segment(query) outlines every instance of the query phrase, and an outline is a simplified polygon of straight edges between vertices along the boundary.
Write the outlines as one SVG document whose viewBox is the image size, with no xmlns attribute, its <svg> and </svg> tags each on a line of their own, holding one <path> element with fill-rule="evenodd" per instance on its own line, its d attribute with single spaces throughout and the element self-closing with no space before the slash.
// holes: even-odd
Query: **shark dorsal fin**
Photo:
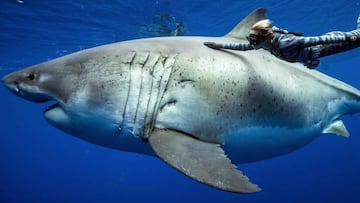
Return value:
<svg viewBox="0 0 360 203">
<path fill-rule="evenodd" d="M 266 9 L 264 8 L 258 8 L 251 13 L 239 23 L 228 33 L 223 37 L 228 37 L 240 39 L 244 40 L 247 37 L 252 26 L 254 24 L 260 20 L 266 19 L 265 18 Z"/>
</svg>

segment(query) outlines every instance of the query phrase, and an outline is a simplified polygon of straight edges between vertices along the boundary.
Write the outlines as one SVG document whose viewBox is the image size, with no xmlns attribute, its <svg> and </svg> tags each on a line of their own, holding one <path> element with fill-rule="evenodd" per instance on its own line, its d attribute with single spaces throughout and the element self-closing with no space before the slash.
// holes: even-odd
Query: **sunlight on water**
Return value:
<svg viewBox="0 0 360 203">
<path fill-rule="evenodd" d="M 138 33 L 138 38 L 153 37 L 174 36 L 181 36 L 186 35 L 188 31 L 186 27 L 186 25 L 183 21 L 177 20 L 175 16 L 171 16 L 171 14 L 167 13 L 158 13 L 154 15 L 153 15 L 150 23 L 140 26 Z"/>
</svg>

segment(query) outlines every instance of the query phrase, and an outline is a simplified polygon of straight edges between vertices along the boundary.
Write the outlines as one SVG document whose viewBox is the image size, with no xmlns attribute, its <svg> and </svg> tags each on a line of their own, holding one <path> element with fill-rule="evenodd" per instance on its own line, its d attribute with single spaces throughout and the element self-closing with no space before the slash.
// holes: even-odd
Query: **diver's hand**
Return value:
<svg viewBox="0 0 360 203">
<path fill-rule="evenodd" d="M 216 49 L 221 49 L 222 47 L 222 45 L 221 44 L 217 44 L 213 42 L 204 42 L 204 45 L 211 48 Z"/>
</svg>

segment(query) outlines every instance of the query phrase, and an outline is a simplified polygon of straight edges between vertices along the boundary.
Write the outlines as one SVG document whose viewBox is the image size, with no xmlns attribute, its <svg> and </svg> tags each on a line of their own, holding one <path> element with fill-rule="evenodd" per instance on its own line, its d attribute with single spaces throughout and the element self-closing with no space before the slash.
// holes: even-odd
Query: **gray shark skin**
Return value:
<svg viewBox="0 0 360 203">
<path fill-rule="evenodd" d="M 45 110 L 44 117 L 50 124 L 67 133 L 95 144 L 115 149 L 157 156 L 177 170 L 198 181 L 222 190 L 239 193 L 251 193 L 260 191 L 259 187 L 251 182 L 234 164 L 252 162 L 285 154 L 304 146 L 320 135 L 331 133 L 346 137 L 350 136 L 339 117 L 360 111 L 360 93 L 357 89 L 314 70 L 309 70 L 300 64 L 281 61 L 264 50 L 242 51 L 228 51 L 214 50 L 203 46 L 203 42 L 234 42 L 243 41 L 253 23 L 265 17 L 265 9 L 258 9 L 249 15 L 228 34 L 222 37 L 171 37 L 142 39 L 121 42 L 88 49 L 18 71 L 4 77 L 3 82 L 11 92 L 22 98 L 35 102 L 56 101 L 54 105 Z"/>
</svg>

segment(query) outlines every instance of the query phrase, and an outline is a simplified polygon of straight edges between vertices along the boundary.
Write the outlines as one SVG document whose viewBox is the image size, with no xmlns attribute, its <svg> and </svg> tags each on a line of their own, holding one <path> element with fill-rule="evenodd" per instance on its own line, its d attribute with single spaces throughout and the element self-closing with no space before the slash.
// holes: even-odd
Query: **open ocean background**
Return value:
<svg viewBox="0 0 360 203">
<path fill-rule="evenodd" d="M 322 136 L 303 148 L 287 155 L 254 163 L 243 164 L 238 167 L 263 189 L 260 193 L 248 195 L 234 194 L 217 190 L 191 180 L 168 166 L 157 158 L 114 150 L 94 145 L 68 135 L 47 124 L 43 118 L 42 113 L 48 104 L 34 104 L 12 95 L 4 86 L 0 86 L 0 203 L 43 203 L 47 202 L 56 203 L 72 202 L 81 203 L 102 202 L 106 203 L 119 202 L 217 202 L 256 203 L 260 202 L 293 203 L 315 202 L 338 203 L 360 203 L 360 115 L 346 116 L 344 121 L 351 135 L 348 139 L 335 136 Z M 259 7 L 266 7 L 268 11 L 267 16 L 279 27 L 293 31 L 303 32 L 304 35 L 319 35 L 329 31 L 338 30 L 348 31 L 356 28 L 356 20 L 360 12 L 360 0 L 314 0 L 310 1 L 298 0 L 239 0 L 179 0 L 175 1 L 169 0 L 79 0 L 75 1 L 23 0 L 0 0 L 0 77 L 10 72 L 86 48 L 113 42 L 172 33 L 176 22 L 182 22 L 183 34 L 188 35 L 219 36 L 224 35 L 249 13 Z M 359 88 L 360 49 L 322 59 L 319 70 Z"/>
</svg>

